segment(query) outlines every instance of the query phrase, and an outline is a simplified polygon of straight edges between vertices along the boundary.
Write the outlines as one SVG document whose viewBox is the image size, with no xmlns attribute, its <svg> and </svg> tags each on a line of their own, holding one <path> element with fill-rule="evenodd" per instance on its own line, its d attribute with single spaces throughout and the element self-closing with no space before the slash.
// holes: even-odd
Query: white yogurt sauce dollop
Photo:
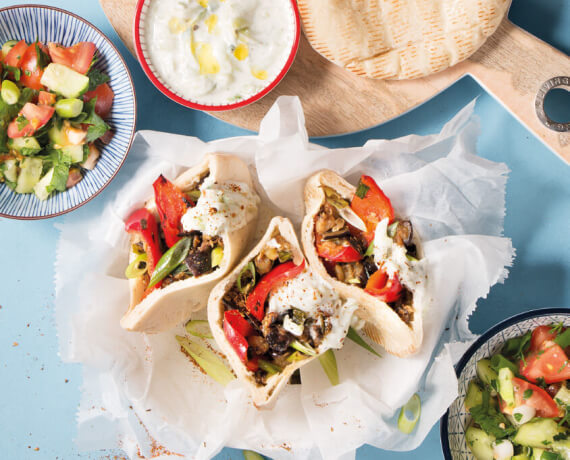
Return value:
<svg viewBox="0 0 570 460">
<path fill-rule="evenodd" d="M 345 337 L 351 324 L 353 314 L 358 307 L 357 303 L 351 299 L 345 301 L 337 294 L 331 286 L 307 268 L 302 273 L 272 291 L 269 298 L 268 311 L 281 314 L 292 308 L 296 308 L 303 311 L 310 317 L 315 317 L 320 310 L 328 316 L 333 328 L 325 336 L 319 347 L 319 353 L 331 348 L 341 348 Z"/>
<path fill-rule="evenodd" d="M 207 177 L 200 186 L 201 194 L 195 206 L 188 209 L 181 219 L 182 226 L 185 231 L 197 230 L 211 236 L 219 235 L 225 231 L 234 231 L 243 227 L 254 218 L 260 200 L 258 196 L 247 184 L 239 182 L 226 182 L 218 184 L 211 177 Z"/>
<path fill-rule="evenodd" d="M 262 90 L 275 79 L 286 63 L 294 38 L 294 18 L 289 0 L 152 0 L 147 13 L 145 37 L 146 41 L 146 50 L 163 83 L 180 96 L 203 104 L 220 105 L 237 102 L 250 97 Z"/>
</svg>

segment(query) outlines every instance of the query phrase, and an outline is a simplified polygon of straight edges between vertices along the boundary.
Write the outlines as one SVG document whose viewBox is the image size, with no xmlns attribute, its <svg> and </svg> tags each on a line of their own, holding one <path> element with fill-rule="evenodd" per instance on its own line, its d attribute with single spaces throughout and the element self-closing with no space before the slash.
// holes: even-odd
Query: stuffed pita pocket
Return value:
<svg viewBox="0 0 570 460">
<path fill-rule="evenodd" d="M 356 314 L 366 321 L 365 331 L 371 339 L 380 344 L 390 353 L 399 356 L 405 356 L 417 351 L 422 341 L 422 306 L 426 280 L 420 261 L 421 248 L 410 221 L 396 218 L 390 201 L 370 176 L 362 176 L 356 188 L 332 171 L 322 171 L 312 176 L 308 181 L 305 188 L 306 215 L 303 221 L 302 234 L 303 247 L 311 268 L 333 286 L 343 297 L 354 299 L 360 306 Z"/>
<path fill-rule="evenodd" d="M 356 305 L 346 302 L 326 283 L 312 272 L 306 263 L 292 225 L 288 219 L 276 217 L 271 220 L 266 233 L 259 243 L 227 277 L 214 288 L 208 303 L 208 320 L 214 337 L 220 348 L 226 355 L 236 375 L 249 389 L 256 407 L 270 407 L 295 371 L 329 349 L 341 347 L 349 327 Z"/>
<path fill-rule="evenodd" d="M 127 330 L 153 333 L 165 331 L 188 319 L 191 313 L 205 306 L 210 291 L 218 280 L 230 271 L 240 258 L 255 227 L 258 211 L 259 198 L 255 192 L 247 165 L 239 157 L 223 154 L 208 154 L 201 163 L 185 172 L 171 183 L 161 175 L 154 183 L 154 198 L 149 200 L 144 207 L 133 212 L 126 222 L 126 230 L 130 236 L 130 264 L 125 273 L 130 280 L 131 297 L 129 309 L 121 320 L 121 326 Z"/>
</svg>

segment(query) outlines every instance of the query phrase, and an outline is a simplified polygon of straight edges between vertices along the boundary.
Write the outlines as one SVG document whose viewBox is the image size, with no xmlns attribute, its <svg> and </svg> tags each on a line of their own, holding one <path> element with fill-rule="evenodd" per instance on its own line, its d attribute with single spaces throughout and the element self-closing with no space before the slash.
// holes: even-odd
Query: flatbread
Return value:
<svg viewBox="0 0 570 460">
<path fill-rule="evenodd" d="M 258 211 L 256 206 L 255 212 L 250 215 L 248 223 L 239 229 L 222 233 L 221 237 L 224 245 L 224 255 L 219 268 L 208 274 L 174 282 L 164 288 L 155 290 L 143 299 L 146 283 L 142 278 L 130 279 L 131 300 L 129 308 L 121 320 L 121 327 L 131 331 L 156 333 L 165 331 L 188 319 L 192 313 L 199 310 L 205 306 L 210 292 L 214 285 L 228 273 L 238 261 L 255 229 Z M 253 191 L 254 186 L 247 166 L 239 157 L 225 154 L 208 154 L 201 163 L 182 174 L 173 183 L 183 190 L 188 190 L 209 172 L 217 183 L 232 182 L 246 183 Z M 158 218 L 154 199 L 150 199 L 145 205 Z M 131 261 L 135 256 L 131 253 Z M 133 238 L 130 243 L 136 243 Z"/>
<path fill-rule="evenodd" d="M 294 362 L 286 366 L 283 371 L 268 378 L 265 385 L 259 385 L 255 380 L 254 374 L 248 370 L 226 338 L 223 329 L 224 306 L 222 300 L 224 296 L 233 286 L 243 268 L 261 252 L 267 242 L 279 234 L 290 244 L 294 263 L 298 266 L 304 259 L 298 240 L 291 222 L 287 219 L 282 217 L 275 217 L 270 221 L 267 231 L 260 241 L 233 271 L 215 287 L 210 296 L 208 303 L 208 319 L 211 331 L 218 345 L 227 358 L 238 379 L 244 383 L 252 395 L 253 403 L 259 408 L 271 408 L 279 393 L 289 380 L 292 374 L 299 368 L 313 360 L 316 357 L 309 357 L 301 361 Z"/>
<path fill-rule="evenodd" d="M 305 187 L 305 216 L 303 220 L 301 237 L 305 254 L 312 270 L 328 282 L 342 297 L 354 299 L 359 305 L 356 314 L 366 322 L 365 331 L 370 338 L 385 348 L 387 352 L 402 357 L 416 352 L 419 348 L 423 339 L 422 316 L 422 306 L 417 303 L 414 294 L 414 319 L 409 327 L 388 304 L 365 292 L 362 288 L 344 283 L 329 275 L 326 269 L 317 253 L 314 234 L 315 218 L 325 201 L 325 194 L 321 185 L 326 185 L 334 190 L 345 199 L 350 202 L 355 193 L 356 188 L 332 171 L 325 170 L 314 175 L 309 179 Z M 413 240 L 421 255 L 421 247 L 417 238 Z"/>
<path fill-rule="evenodd" d="M 508 10 L 511 0 L 298 0 L 305 35 L 315 50 L 326 58 L 358 75 L 379 79 L 413 79 L 441 71 L 466 59 L 476 51 L 497 28 Z"/>
</svg>

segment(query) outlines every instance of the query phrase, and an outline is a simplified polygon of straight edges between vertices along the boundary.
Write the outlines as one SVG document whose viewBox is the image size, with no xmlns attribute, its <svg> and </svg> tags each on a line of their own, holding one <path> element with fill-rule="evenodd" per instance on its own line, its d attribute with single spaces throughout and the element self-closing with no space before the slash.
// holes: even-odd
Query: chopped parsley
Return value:
<svg viewBox="0 0 570 460">
<path fill-rule="evenodd" d="M 4 66 L 4 70 L 3 74 L 2 79 L 6 79 L 9 73 L 12 73 L 13 77 L 15 81 L 19 81 L 21 78 L 21 70 L 17 67 L 10 66 L 5 64 Z"/>
<path fill-rule="evenodd" d="M 16 123 L 19 131 L 20 131 L 29 124 L 29 121 L 23 116 L 21 115 L 16 118 Z"/>
<path fill-rule="evenodd" d="M 370 187 L 359 181 L 355 195 L 360 198 L 363 199 L 370 188 Z"/>
<path fill-rule="evenodd" d="M 569 346 L 570 346 L 570 328 L 568 329 L 567 329 L 563 332 L 558 334 L 556 338 L 554 340 L 560 347 L 565 348 Z"/>
<path fill-rule="evenodd" d="M 532 389 L 528 389 L 524 391 L 523 395 L 523 399 L 525 399 L 526 400 L 531 398 L 533 394 L 533 390 Z"/>
<path fill-rule="evenodd" d="M 552 334 L 556 334 L 560 333 L 564 329 L 564 325 L 563 322 L 560 322 L 556 324 L 552 324 L 549 332 Z"/>
<path fill-rule="evenodd" d="M 524 355 L 528 350 L 530 346 L 532 331 L 528 331 L 527 333 L 519 337 L 512 338 L 507 341 L 501 351 L 504 355 L 518 359 L 524 361 Z"/>
<path fill-rule="evenodd" d="M 89 79 L 89 84 L 88 91 L 93 91 L 99 86 L 109 81 L 110 77 L 106 74 L 95 68 L 91 68 L 87 75 Z"/>
<path fill-rule="evenodd" d="M 518 422 L 520 422 L 522 418 L 522 414 L 520 413 L 517 413 L 513 414 L 514 419 Z"/>
<path fill-rule="evenodd" d="M 37 65 L 39 69 L 44 69 L 49 64 L 50 60 L 48 54 L 43 51 L 39 45 L 37 41 L 35 44 L 36 55 L 37 61 Z"/>
</svg>

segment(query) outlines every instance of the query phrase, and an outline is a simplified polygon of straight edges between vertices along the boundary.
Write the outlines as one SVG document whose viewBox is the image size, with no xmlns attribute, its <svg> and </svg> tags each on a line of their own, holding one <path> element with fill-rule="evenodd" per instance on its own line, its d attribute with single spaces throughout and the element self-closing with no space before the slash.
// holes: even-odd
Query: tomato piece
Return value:
<svg viewBox="0 0 570 460">
<path fill-rule="evenodd" d="M 33 135 L 36 131 L 47 123 L 52 117 L 55 110 L 53 107 L 42 105 L 38 105 L 27 102 L 18 114 L 25 117 L 28 121 L 28 123 L 20 129 L 18 124 L 20 124 L 17 120 L 13 120 L 8 127 L 8 137 L 13 138 L 28 136 Z"/>
<path fill-rule="evenodd" d="M 85 93 L 83 97 L 84 101 L 87 102 L 97 96 L 95 107 L 95 111 L 100 117 L 105 118 L 109 115 L 112 105 L 114 97 L 114 92 L 107 83 L 105 83 L 98 86 L 95 90 Z"/>
<path fill-rule="evenodd" d="M 56 100 L 56 94 L 48 91 L 41 91 L 39 92 L 38 103 L 40 105 L 48 105 L 50 106 L 55 104 Z"/>
<path fill-rule="evenodd" d="M 390 224 L 394 218 L 394 212 L 390 201 L 373 179 L 369 176 L 364 175 L 360 177 L 359 186 L 368 187 L 362 199 L 355 193 L 350 205 L 353 210 L 363 221 L 368 231 L 364 234 L 368 243 L 372 241 L 377 224 L 383 219 L 388 218 Z"/>
<path fill-rule="evenodd" d="M 319 257 L 332 262 L 356 262 L 362 259 L 363 257 L 351 244 L 344 245 L 331 240 L 327 241 L 323 241 L 319 234 L 316 245 Z"/>
<path fill-rule="evenodd" d="M 235 351 L 242 362 L 247 363 L 248 361 L 247 353 L 249 346 L 246 337 L 253 332 L 253 328 L 241 314 L 236 310 L 229 310 L 224 313 L 224 322 L 223 327 L 224 333 L 228 341 Z"/>
<path fill-rule="evenodd" d="M 539 349 L 531 351 L 526 358 L 519 363 L 519 373 L 528 380 L 535 383 L 542 377 L 546 383 L 555 383 L 570 379 L 570 367 L 567 356 L 562 348 L 554 342 L 547 341 L 542 343 Z"/>
<path fill-rule="evenodd" d="M 21 60 L 25 53 L 28 48 L 28 46 L 25 40 L 21 40 L 12 48 L 4 58 L 4 63 L 9 66 L 18 67 Z"/>
<path fill-rule="evenodd" d="M 180 233 L 180 222 L 182 217 L 188 208 L 195 204 L 179 189 L 161 174 L 153 184 L 155 196 L 155 200 L 160 219 L 163 232 L 167 246 L 171 247 L 181 238 L 177 235 Z"/>
<path fill-rule="evenodd" d="M 546 418 L 555 418 L 561 416 L 560 410 L 551 396 L 543 389 L 533 384 L 521 379 L 514 377 L 512 380 L 515 396 L 515 402 L 516 406 L 526 405 L 536 409 L 536 416 Z M 524 398 L 525 392 L 527 392 L 527 399 Z"/>
<path fill-rule="evenodd" d="M 13 120 L 9 125 L 7 130 L 7 134 L 9 138 L 15 139 L 15 138 L 32 136 L 36 131 L 33 126 L 29 123 L 22 127 L 22 129 L 19 129 L 17 120 Z"/>
<path fill-rule="evenodd" d="M 19 67 L 21 68 L 21 75 L 20 82 L 22 85 L 32 89 L 39 90 L 44 88 L 40 81 L 44 71 L 38 67 L 37 60 L 37 56 L 36 43 L 33 44 L 29 45 L 22 57 L 19 63 Z M 43 50 L 43 45 L 38 44 L 39 45 Z"/>
<path fill-rule="evenodd" d="M 246 300 L 246 307 L 248 311 L 260 321 L 265 317 L 265 302 L 271 290 L 272 290 L 288 280 L 294 278 L 304 270 L 305 264 L 305 260 L 299 265 L 295 265 L 293 261 L 288 262 L 278 265 L 262 277 L 253 290 L 248 296 Z"/>
<path fill-rule="evenodd" d="M 547 341 L 549 342 L 553 342 L 557 335 L 556 332 L 552 332 L 552 327 L 544 325 L 543 326 L 539 326 L 532 331 L 530 346 L 529 351 L 538 350 L 543 343 Z"/>
<path fill-rule="evenodd" d="M 387 303 L 393 302 L 399 299 L 403 288 L 399 281 L 398 277 L 395 273 L 393 278 L 388 278 L 388 275 L 381 270 L 377 270 L 369 278 L 364 291 L 374 296 Z"/>
<path fill-rule="evenodd" d="M 86 74 L 90 67 L 96 50 L 95 44 L 90 42 L 81 42 L 67 48 L 59 44 L 48 42 L 49 55 L 53 62 L 67 66 L 80 73 Z"/>
</svg>

